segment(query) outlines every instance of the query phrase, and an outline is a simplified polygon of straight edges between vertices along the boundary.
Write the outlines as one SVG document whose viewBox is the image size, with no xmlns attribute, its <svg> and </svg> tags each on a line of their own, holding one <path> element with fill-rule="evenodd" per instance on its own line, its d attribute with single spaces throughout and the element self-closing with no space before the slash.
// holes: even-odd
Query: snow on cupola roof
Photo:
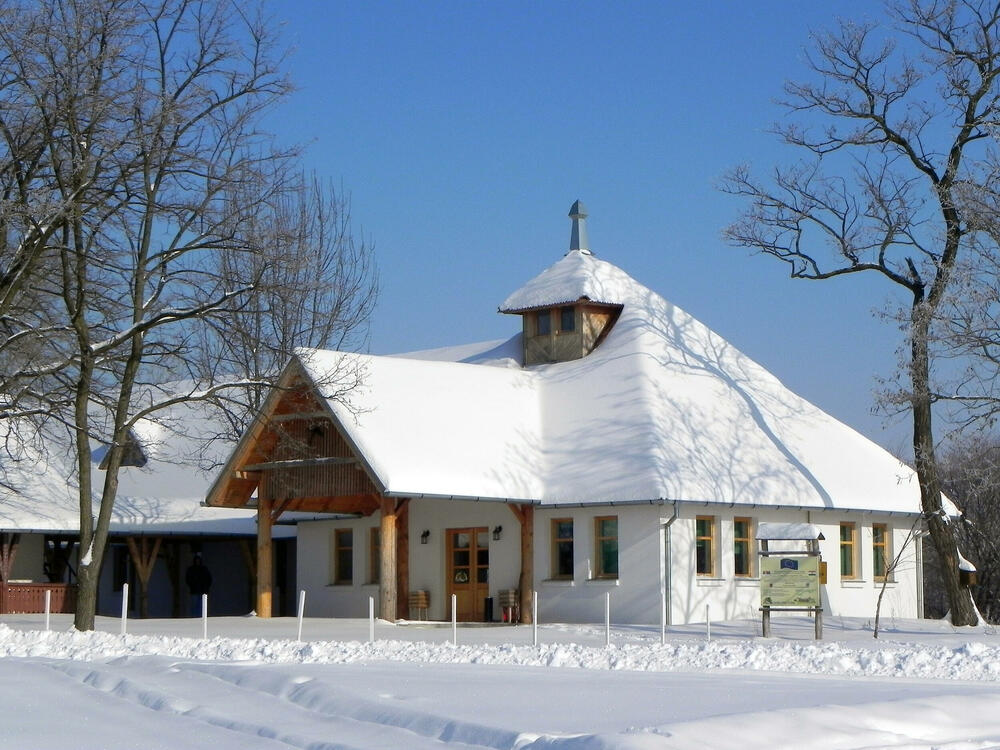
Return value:
<svg viewBox="0 0 1000 750">
<path fill-rule="evenodd" d="M 507 297 L 498 310 L 503 313 L 516 313 L 531 309 L 576 302 L 582 298 L 597 303 L 617 305 L 623 304 L 634 281 L 619 268 L 595 257 L 588 247 L 586 231 L 584 224 L 587 215 L 582 202 L 576 201 L 571 208 L 569 215 L 574 220 L 569 251 L 564 257 Z"/>
</svg>

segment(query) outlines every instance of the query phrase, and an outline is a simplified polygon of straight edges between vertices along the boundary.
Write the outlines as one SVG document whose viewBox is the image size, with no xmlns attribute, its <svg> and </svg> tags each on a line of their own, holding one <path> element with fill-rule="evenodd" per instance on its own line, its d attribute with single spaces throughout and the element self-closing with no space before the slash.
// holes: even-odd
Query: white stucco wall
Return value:
<svg viewBox="0 0 1000 750">
<path fill-rule="evenodd" d="M 426 589 L 430 594 L 429 619 L 444 620 L 447 614 L 445 579 L 445 529 L 485 527 L 491 532 L 498 526 L 502 526 L 501 539 L 495 541 L 489 532 L 489 594 L 495 598 L 498 590 L 516 588 L 520 569 L 520 531 L 516 518 L 505 504 L 493 502 L 469 502 L 434 500 L 410 500 L 408 526 L 410 558 L 409 590 Z M 379 525 L 378 513 L 366 518 L 318 521 L 299 524 L 298 532 L 298 584 L 307 591 L 307 608 L 310 616 L 367 617 L 370 596 L 375 598 L 378 612 L 379 586 L 368 582 L 369 529 Z M 349 584 L 334 584 L 332 563 L 334 530 L 353 528 L 353 581 Z M 427 544 L 420 544 L 423 530 L 430 531 Z M 498 604 L 493 611 L 496 620 L 500 615 Z M 399 617 L 408 618 L 410 613 L 400 612 Z"/>
<path fill-rule="evenodd" d="M 873 580 L 872 523 L 886 523 L 893 533 L 892 554 L 900 551 L 912 523 L 912 517 L 826 511 L 805 511 L 697 504 L 678 504 L 676 518 L 670 522 L 675 506 L 669 504 L 536 509 L 534 525 L 534 569 L 540 622 L 603 622 L 606 593 L 611 593 L 612 620 L 616 623 L 659 624 L 662 592 L 669 588 L 669 623 L 703 622 L 707 604 L 712 619 L 759 618 L 759 583 L 756 554 L 752 577 L 738 578 L 734 575 L 733 518 L 750 517 L 755 527 L 762 522 L 808 522 L 818 526 L 826 539 L 819 544 L 823 560 L 828 563 L 828 583 L 823 587 L 822 599 L 826 615 L 873 617 L 881 582 Z M 490 539 L 489 593 L 495 600 L 494 619 L 500 619 L 497 591 L 517 587 L 520 568 L 520 530 L 516 517 L 501 503 L 434 500 L 412 500 L 409 513 L 410 590 L 425 589 L 431 593 L 430 619 L 446 619 L 445 529 L 503 526 L 501 540 Z M 301 523 L 298 530 L 298 572 L 300 586 L 308 590 L 308 613 L 314 616 L 367 617 L 369 595 L 378 602 L 378 586 L 367 583 L 369 528 L 378 525 L 378 514 L 368 518 Z M 882 607 L 882 617 L 918 617 L 916 545 L 912 542 L 905 547 L 903 558 L 887 588 Z M 595 579 L 595 517 L 617 515 L 619 527 L 619 579 Z M 551 522 L 558 517 L 574 520 L 574 574 L 571 580 L 553 580 Z M 716 532 L 716 577 L 695 575 L 695 520 L 698 515 L 714 516 Z M 354 578 L 350 584 L 332 585 L 333 530 L 339 528 L 354 528 Z M 857 523 L 859 578 L 841 581 L 840 573 L 839 525 L 843 520 Z M 427 545 L 419 543 L 423 530 L 430 531 Z"/>
<path fill-rule="evenodd" d="M 534 559 L 539 622 L 603 622 L 605 616 L 606 594 L 611 593 L 611 620 L 617 623 L 644 623 L 659 622 L 665 568 L 661 527 L 671 513 L 671 506 L 638 505 L 617 507 L 594 507 L 536 511 Z M 596 578 L 596 517 L 618 516 L 619 577 L 615 579 Z M 574 576 L 572 580 L 553 580 L 552 519 L 573 519 Z"/>
<path fill-rule="evenodd" d="M 904 544 L 913 521 L 911 517 L 827 511 L 764 510 L 751 508 L 685 505 L 678 508 L 678 519 L 670 528 L 672 575 L 670 619 L 672 623 L 696 622 L 705 620 L 705 605 L 709 606 L 711 619 L 759 618 L 759 581 L 756 564 L 751 578 L 736 578 L 733 574 L 733 518 L 750 517 L 755 525 L 764 522 L 807 522 L 818 526 L 825 539 L 820 542 L 821 559 L 827 563 L 828 581 L 820 592 L 825 614 L 836 616 L 874 617 L 876 601 L 883 582 L 874 580 L 873 571 L 872 523 L 885 523 L 891 531 L 893 556 L 903 548 L 901 561 L 886 589 L 881 611 L 884 617 L 920 617 L 915 543 Z M 695 572 L 695 520 L 700 515 L 715 517 L 716 521 L 716 546 L 717 578 L 697 576 Z M 855 522 L 858 530 L 856 557 L 861 573 L 856 579 L 842 580 L 840 573 L 840 522 Z M 805 544 L 797 544 L 793 548 L 804 549 Z"/>
</svg>

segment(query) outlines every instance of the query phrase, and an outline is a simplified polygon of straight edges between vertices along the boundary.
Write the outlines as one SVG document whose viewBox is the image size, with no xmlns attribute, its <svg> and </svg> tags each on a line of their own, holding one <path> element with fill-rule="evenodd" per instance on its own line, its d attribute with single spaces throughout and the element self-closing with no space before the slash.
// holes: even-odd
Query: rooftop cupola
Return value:
<svg viewBox="0 0 1000 750">
<path fill-rule="evenodd" d="M 575 360 L 586 356 L 601 343 L 616 321 L 622 309 L 621 291 L 617 281 L 609 283 L 611 279 L 624 274 L 610 264 L 595 257 L 590 250 L 585 225 L 587 211 L 580 200 L 573 203 L 568 215 L 572 220 L 570 249 L 561 259 L 509 296 L 499 308 L 499 312 L 521 315 L 523 330 L 523 364 L 527 366 Z"/>
<path fill-rule="evenodd" d="M 586 254 L 591 254 L 586 229 L 586 219 L 588 215 L 584 205 L 579 199 L 572 204 L 568 215 L 572 220 L 572 225 L 569 251 L 577 250 Z"/>
</svg>

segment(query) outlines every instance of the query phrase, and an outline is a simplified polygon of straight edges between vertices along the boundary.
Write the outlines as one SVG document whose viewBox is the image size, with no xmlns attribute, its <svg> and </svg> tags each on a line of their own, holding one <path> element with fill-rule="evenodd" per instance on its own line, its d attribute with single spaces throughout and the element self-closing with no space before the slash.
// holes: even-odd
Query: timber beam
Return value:
<svg viewBox="0 0 1000 750">
<path fill-rule="evenodd" d="M 509 504 L 508 506 L 520 525 L 521 568 L 519 578 L 519 598 L 520 620 L 522 624 L 531 624 L 532 620 L 531 603 L 531 593 L 534 577 L 533 567 L 534 557 L 533 549 L 534 529 L 534 506 L 529 504 Z"/>
<path fill-rule="evenodd" d="M 256 472 L 268 470 L 306 468 L 329 465 L 353 465 L 359 463 L 358 458 L 352 457 L 331 456 L 333 457 L 319 457 L 273 461 L 243 466 L 240 471 L 245 472 Z"/>
<path fill-rule="evenodd" d="M 140 586 L 139 596 L 140 602 L 140 618 L 147 618 L 149 614 L 148 609 L 148 586 L 159 552 L 162 541 L 160 537 L 155 537 L 150 546 L 150 539 L 144 536 L 140 538 L 140 543 L 136 544 L 135 537 L 129 536 L 126 540 L 130 555 L 138 577 Z"/>
</svg>

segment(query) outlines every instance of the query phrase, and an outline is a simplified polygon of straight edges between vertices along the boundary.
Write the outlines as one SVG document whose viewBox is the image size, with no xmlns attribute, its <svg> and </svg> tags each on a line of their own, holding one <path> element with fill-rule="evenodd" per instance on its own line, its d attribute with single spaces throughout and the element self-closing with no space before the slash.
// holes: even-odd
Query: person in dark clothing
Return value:
<svg viewBox="0 0 1000 750">
<path fill-rule="evenodd" d="M 202 595 L 208 595 L 212 582 L 212 577 L 210 571 L 204 563 L 200 554 L 195 554 L 193 561 L 186 571 L 185 580 L 190 592 L 191 602 L 191 615 L 196 616 L 201 615 L 201 603 Z"/>
</svg>

